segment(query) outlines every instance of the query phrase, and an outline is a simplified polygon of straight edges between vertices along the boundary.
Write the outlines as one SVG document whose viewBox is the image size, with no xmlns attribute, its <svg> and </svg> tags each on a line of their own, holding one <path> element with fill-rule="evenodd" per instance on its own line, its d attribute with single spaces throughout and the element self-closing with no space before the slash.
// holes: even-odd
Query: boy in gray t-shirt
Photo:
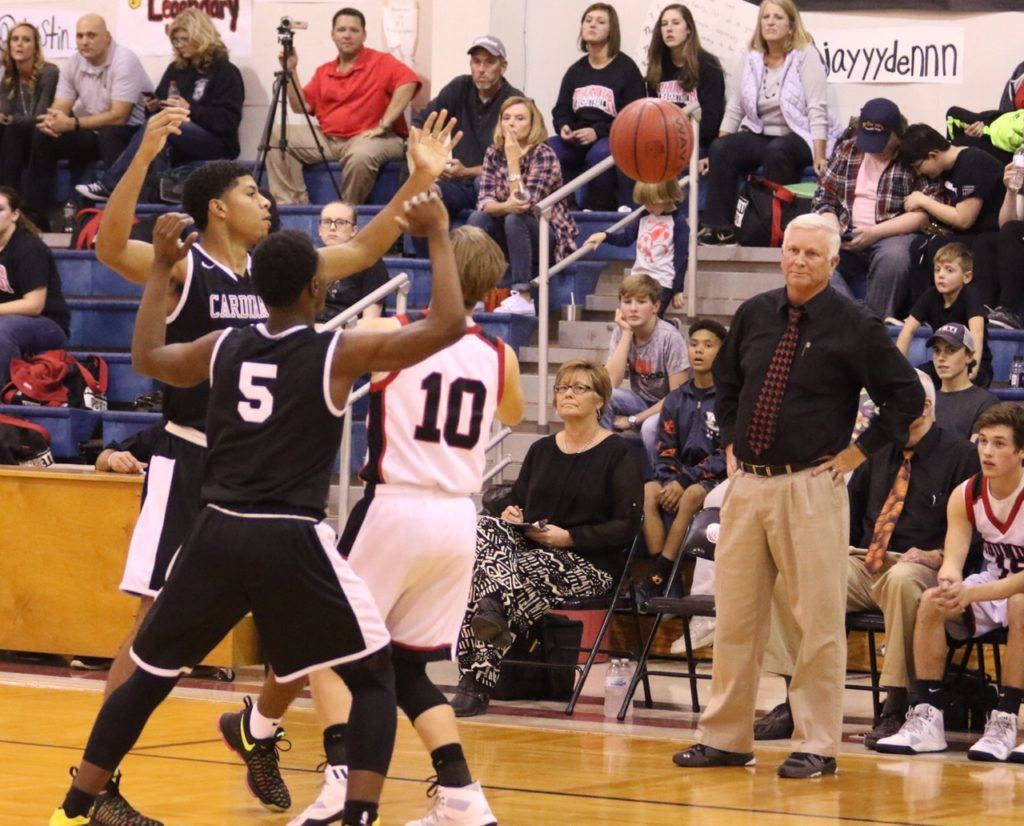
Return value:
<svg viewBox="0 0 1024 826">
<path fill-rule="evenodd" d="M 636 274 L 623 279 L 619 289 L 619 307 L 616 313 L 617 326 L 612 335 L 605 367 L 609 373 L 614 390 L 612 398 L 602 417 L 602 424 L 626 435 L 639 431 L 650 466 L 653 462 L 660 410 L 664 397 L 687 379 L 689 367 L 685 343 L 676 326 L 657 317 L 661 288 L 657 281 L 645 274 Z M 618 386 L 628 377 L 629 389 Z"/>
</svg>

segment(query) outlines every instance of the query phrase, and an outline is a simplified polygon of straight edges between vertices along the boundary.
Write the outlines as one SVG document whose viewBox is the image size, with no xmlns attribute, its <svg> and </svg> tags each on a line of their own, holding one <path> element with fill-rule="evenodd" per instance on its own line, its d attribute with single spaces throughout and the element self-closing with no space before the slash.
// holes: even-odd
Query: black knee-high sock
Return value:
<svg viewBox="0 0 1024 826">
<path fill-rule="evenodd" d="M 438 785 L 448 787 L 464 787 L 470 785 L 473 781 L 461 745 L 457 743 L 451 743 L 440 747 L 431 752 L 431 759 L 438 778 Z"/>
<path fill-rule="evenodd" d="M 347 766 L 347 757 L 345 741 L 347 728 L 347 724 L 335 724 L 324 729 L 323 736 L 324 751 L 329 765 L 334 766 Z"/>
<path fill-rule="evenodd" d="M 176 683 L 177 677 L 157 677 L 137 667 L 128 680 L 106 699 L 96 719 L 84 753 L 84 760 L 113 773 L 138 738 L 152 713 L 168 695 Z"/>
<path fill-rule="evenodd" d="M 1024 689 L 1008 686 L 1004 686 L 997 705 L 996 710 L 1013 714 L 1018 714 L 1022 700 L 1024 700 Z"/>
</svg>

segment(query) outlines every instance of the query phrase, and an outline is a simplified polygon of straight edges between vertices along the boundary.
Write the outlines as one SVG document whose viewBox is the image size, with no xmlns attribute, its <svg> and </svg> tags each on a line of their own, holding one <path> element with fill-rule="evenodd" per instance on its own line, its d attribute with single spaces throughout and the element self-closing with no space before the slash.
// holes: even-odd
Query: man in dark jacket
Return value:
<svg viewBox="0 0 1024 826">
<path fill-rule="evenodd" d="M 504 78 L 507 67 L 507 54 L 503 42 L 492 34 L 476 38 L 467 52 L 470 56 L 470 74 L 457 76 L 442 89 L 413 120 L 414 126 L 421 127 L 430 113 L 446 108 L 450 116 L 457 118 L 463 136 L 438 183 L 445 206 L 453 217 L 463 210 L 476 208 L 477 198 L 475 183 L 482 171 L 484 153 L 493 142 L 501 105 L 507 98 L 524 95 Z"/>
<path fill-rule="evenodd" d="M 650 572 L 637 588 L 637 597 L 641 604 L 665 591 L 666 581 L 693 517 L 701 508 L 708 492 L 726 478 L 725 458 L 721 448 L 715 413 L 715 387 L 711 371 L 713 362 L 726 335 L 726 329 L 716 321 L 701 318 L 689 328 L 688 353 L 694 377 L 667 395 L 661 410 L 654 465 L 654 480 L 646 482 L 644 535 L 648 549 L 654 558 Z M 677 581 L 671 584 L 673 596 L 680 585 Z"/>
</svg>

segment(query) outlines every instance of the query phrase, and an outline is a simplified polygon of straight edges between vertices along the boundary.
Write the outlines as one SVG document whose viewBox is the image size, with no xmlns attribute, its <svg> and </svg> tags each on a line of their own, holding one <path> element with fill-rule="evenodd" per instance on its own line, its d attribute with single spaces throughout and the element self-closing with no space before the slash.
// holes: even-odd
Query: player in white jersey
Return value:
<svg viewBox="0 0 1024 826">
<path fill-rule="evenodd" d="M 478 782 L 474 782 L 462 751 L 452 708 L 425 672 L 428 661 L 450 659 L 468 602 L 475 551 L 476 510 L 470 494 L 480 491 L 492 419 L 512 426 L 522 419 L 523 401 L 516 355 L 507 344 L 484 333 L 472 318 L 472 309 L 505 273 L 506 261 L 498 246 L 481 230 L 463 226 L 451 235 L 467 313 L 467 334 L 458 342 L 410 368 L 372 376 L 368 426 L 368 460 L 360 474 L 367 484 L 365 495 L 352 511 L 338 546 L 369 587 L 392 635 L 398 703 L 430 752 L 437 775 L 438 793 L 433 811 L 415 824 L 485 825 L 497 823 Z M 349 707 L 330 679 L 315 673 L 309 681 L 324 728 L 324 746 L 328 759 L 321 795 L 288 826 L 312 826 L 334 822 L 343 805 L 347 773 L 344 740 Z M 359 328 L 396 329 L 405 319 L 369 319 Z"/>
<path fill-rule="evenodd" d="M 917 614 L 914 641 L 916 703 L 898 734 L 877 741 L 878 752 L 909 754 L 946 750 L 943 713 L 946 703 L 943 675 L 947 651 L 946 634 L 958 639 L 976 638 L 999 628 L 1008 628 L 1007 646 L 1002 665 L 1002 689 L 996 709 L 990 714 L 983 736 L 967 752 L 971 760 L 1024 763 L 1024 746 L 1017 747 L 1018 717 L 1024 687 L 1024 578 L 1024 407 L 1004 401 L 983 412 L 978 418 L 978 450 L 982 472 L 959 485 L 949 497 L 947 512 L 948 523 L 942 566 L 938 573 L 939 587 L 924 592 Z M 962 578 L 962 571 L 975 529 L 983 540 L 983 563 L 981 571 Z"/>
</svg>

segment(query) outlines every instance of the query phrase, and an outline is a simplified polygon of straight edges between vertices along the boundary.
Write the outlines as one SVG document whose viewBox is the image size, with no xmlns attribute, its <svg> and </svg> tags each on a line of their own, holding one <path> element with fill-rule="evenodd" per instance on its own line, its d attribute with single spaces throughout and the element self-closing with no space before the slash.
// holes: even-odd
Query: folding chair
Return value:
<svg viewBox="0 0 1024 826">
<path fill-rule="evenodd" d="M 965 640 L 958 640 L 951 637 L 947 634 L 947 643 L 949 647 L 945 665 L 944 674 L 948 671 L 952 663 L 957 649 L 963 648 L 963 653 L 958 668 L 958 675 L 962 675 L 966 670 L 971 654 L 977 650 L 979 669 L 983 674 L 987 673 L 985 655 L 985 645 L 991 645 L 994 662 L 997 688 L 1001 691 L 1002 683 L 1001 657 L 998 645 L 1007 644 L 1007 628 L 997 628 L 979 637 Z"/>
<path fill-rule="evenodd" d="M 846 632 L 848 636 L 851 631 L 865 632 L 868 637 L 868 647 L 870 678 L 870 685 L 862 685 L 847 683 L 845 687 L 850 690 L 870 691 L 872 695 L 873 717 L 873 724 L 877 726 L 881 719 L 882 710 L 880 676 L 877 659 L 876 635 L 885 631 L 883 615 L 879 610 L 851 612 L 846 615 Z"/>
<path fill-rule="evenodd" d="M 504 664 L 552 669 L 571 668 L 577 673 L 576 685 L 564 710 L 565 715 L 572 715 L 583 691 L 584 685 L 598 656 L 603 654 L 611 656 L 638 658 L 643 640 L 634 585 L 631 578 L 631 570 L 643 530 L 637 532 L 624 554 L 622 569 L 612 589 L 603 595 L 566 600 L 551 606 L 551 611 L 570 612 L 601 610 L 605 612 L 593 645 L 584 664 L 543 663 L 519 660 L 502 660 Z M 616 612 L 631 614 L 636 643 L 634 650 L 603 648 L 602 644 Z M 648 679 L 644 679 L 644 691 L 648 707 L 650 707 L 650 687 Z M 581 652 L 587 649 L 580 647 L 576 651 Z"/>
</svg>

